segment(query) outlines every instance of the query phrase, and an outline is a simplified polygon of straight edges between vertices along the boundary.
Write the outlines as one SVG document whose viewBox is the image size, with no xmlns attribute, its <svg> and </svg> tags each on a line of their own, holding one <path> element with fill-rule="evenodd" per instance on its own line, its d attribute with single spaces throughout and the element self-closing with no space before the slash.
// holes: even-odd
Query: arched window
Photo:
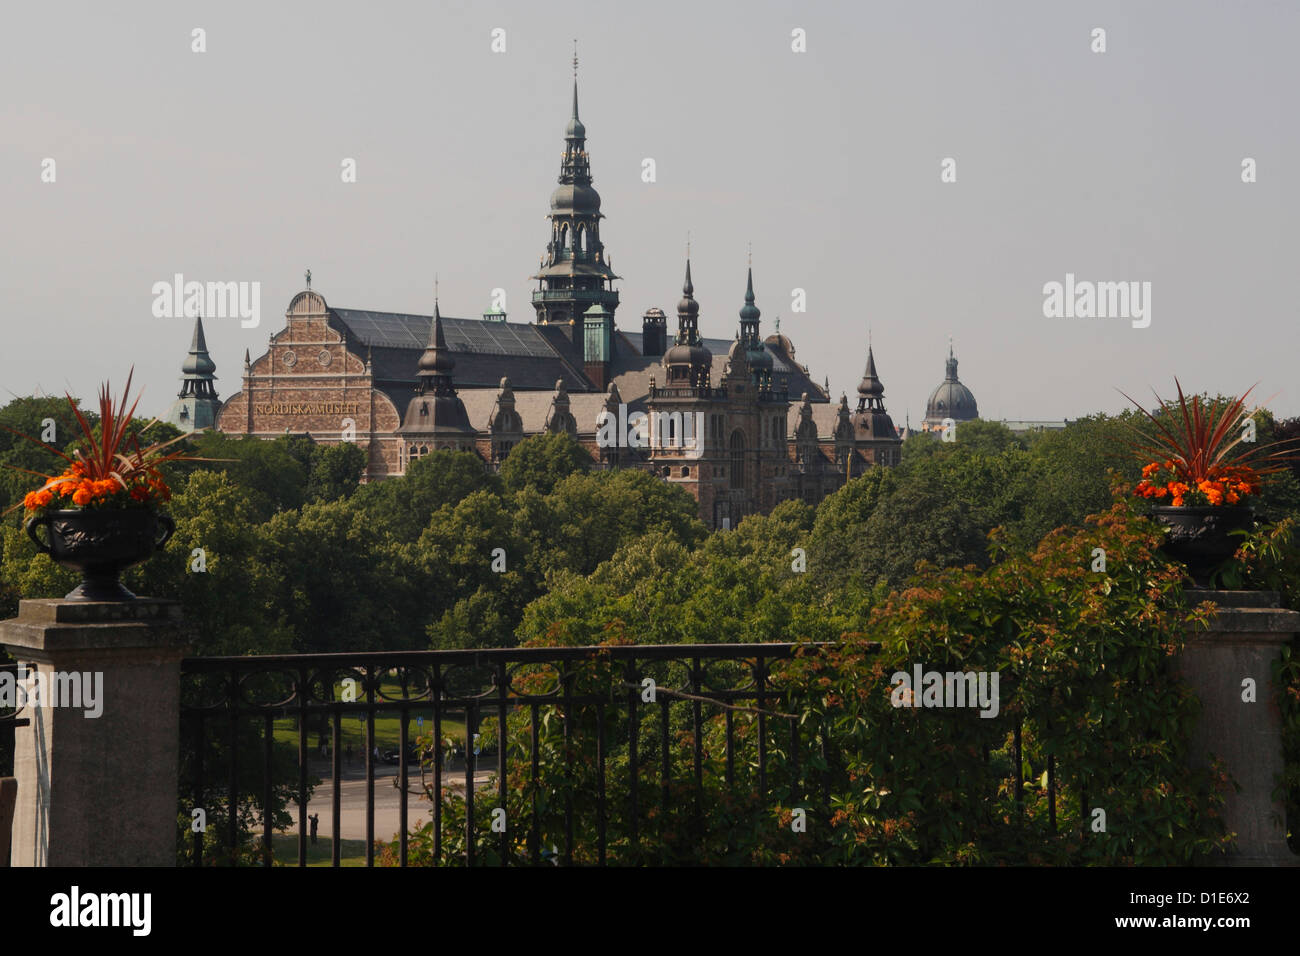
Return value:
<svg viewBox="0 0 1300 956">
<path fill-rule="evenodd" d="M 690 468 L 684 465 L 681 469 L 681 477 L 689 477 L 690 473 Z"/>
<path fill-rule="evenodd" d="M 731 435 L 728 443 L 730 455 L 730 484 L 732 488 L 745 488 L 745 443 L 743 433 L 739 430 L 734 430 Z"/>
<path fill-rule="evenodd" d="M 561 249 L 570 247 L 570 237 L 567 223 L 560 226 L 560 233 L 559 237 L 560 241 L 560 245 Z"/>
</svg>

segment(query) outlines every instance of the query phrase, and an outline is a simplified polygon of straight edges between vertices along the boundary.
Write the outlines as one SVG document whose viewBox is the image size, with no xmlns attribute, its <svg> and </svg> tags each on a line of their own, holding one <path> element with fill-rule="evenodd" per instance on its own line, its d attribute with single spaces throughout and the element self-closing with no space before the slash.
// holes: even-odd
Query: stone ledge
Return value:
<svg viewBox="0 0 1300 956">
<path fill-rule="evenodd" d="M 59 599 L 24 599 L 19 602 L 19 613 L 15 621 L 45 624 L 95 624 L 121 622 L 145 622 L 149 623 L 180 622 L 182 614 L 179 602 L 147 598 L 139 598 L 133 601 L 112 602 L 70 601 Z"/>
<path fill-rule="evenodd" d="M 1221 608 L 1262 608 L 1275 609 L 1280 608 L 1280 593 L 1276 591 L 1250 590 L 1225 590 L 1194 588 L 1187 588 L 1185 593 L 1189 601 L 1193 606 L 1206 601 L 1211 601 Z"/>
<path fill-rule="evenodd" d="M 1226 608 L 1217 612 L 1208 632 L 1201 632 L 1189 636 L 1189 641 L 1204 640 L 1215 635 L 1255 635 L 1264 641 L 1284 643 L 1300 631 L 1300 612 L 1280 609 L 1256 608 Z"/>
<path fill-rule="evenodd" d="M 146 598 L 128 602 L 80 602 L 50 599 L 22 600 L 18 617 L 0 622 L 0 644 L 38 660 L 53 654 L 73 654 L 81 652 L 136 652 L 169 658 L 189 646 L 191 635 L 183 620 L 180 603 Z"/>
</svg>

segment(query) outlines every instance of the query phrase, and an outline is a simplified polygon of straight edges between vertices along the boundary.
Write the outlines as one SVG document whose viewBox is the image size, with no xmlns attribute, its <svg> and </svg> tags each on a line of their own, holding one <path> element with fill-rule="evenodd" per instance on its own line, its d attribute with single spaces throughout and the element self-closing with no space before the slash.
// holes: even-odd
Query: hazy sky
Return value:
<svg viewBox="0 0 1300 956">
<path fill-rule="evenodd" d="M 1138 397 L 1185 387 L 1236 394 L 1252 384 L 1281 416 L 1300 415 L 1295 287 L 1300 4 L 1160 2 L 634 3 L 68 3 L 8 5 L 0 32 L 1 396 L 70 390 L 88 398 L 106 376 L 118 386 L 133 363 L 150 414 L 172 402 L 192 323 L 153 317 L 151 285 L 181 272 L 188 280 L 261 282 L 261 326 L 245 330 L 235 318 L 206 322 L 222 399 L 237 391 L 244 348 L 260 355 L 310 266 L 314 285 L 334 307 L 428 312 L 437 271 L 444 315 L 478 316 L 501 286 L 512 320 L 531 320 L 528 278 L 543 251 L 570 100 L 572 38 L 579 38 L 581 112 L 605 220 L 601 234 L 622 281 L 618 328 L 639 334 L 644 309 L 662 306 L 674 327 L 688 229 L 702 332 L 731 338 L 743 297 L 748 242 L 765 335 L 777 316 L 816 378 L 855 398 L 870 327 L 890 413 L 919 422 L 928 393 L 942 379 L 949 335 L 984 418 L 1062 418 L 1123 407 L 1118 387 Z M 1044 285 L 1070 274 L 1093 282 L 1151 282 L 1150 327 L 1122 318 L 1044 318 Z M 944 157 L 956 159 L 956 183 L 939 181 Z M 343 158 L 356 159 L 357 183 L 341 182 Z M 806 289 L 807 312 L 792 313 L 792 289 Z M 1245 157 L 1257 161 L 1257 183 L 1241 182 Z M 191 52 L 193 28 L 206 30 L 206 53 Z M 644 158 L 656 160 L 657 183 L 642 182 Z M 56 160 L 56 182 L 41 182 L 43 159 Z M 806 30 L 806 53 L 791 51 L 794 29 Z M 1106 53 L 1091 51 L 1096 27 L 1106 29 Z M 493 29 L 505 29 L 506 52 L 491 51 Z"/>
</svg>

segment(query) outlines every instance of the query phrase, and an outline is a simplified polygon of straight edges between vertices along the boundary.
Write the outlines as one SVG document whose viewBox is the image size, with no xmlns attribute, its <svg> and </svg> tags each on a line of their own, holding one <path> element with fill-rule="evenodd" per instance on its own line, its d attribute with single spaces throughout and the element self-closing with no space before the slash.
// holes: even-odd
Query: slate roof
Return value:
<svg viewBox="0 0 1300 956">
<path fill-rule="evenodd" d="M 557 380 L 562 380 L 570 394 L 571 408 L 582 432 L 592 425 L 604 402 L 604 391 L 595 391 L 582 370 L 582 359 L 563 328 L 525 323 L 497 322 L 442 316 L 444 336 L 456 362 L 452 378 L 476 428 L 484 428 L 504 376 L 516 391 L 516 409 L 524 419 L 526 431 L 540 430 L 549 409 Z M 432 315 L 331 308 L 331 321 L 347 335 L 355 353 L 370 356 L 376 387 L 388 395 L 401 415 L 415 389 L 417 364 L 427 344 Z M 633 410 L 644 410 L 652 375 L 662 385 L 665 379 L 661 356 L 642 356 L 639 338 L 615 329 L 611 374 L 624 402 Z M 830 433 L 822 427 L 822 411 L 827 411 L 833 424 L 835 407 L 827 405 L 831 398 L 777 342 L 764 345 L 773 360 L 773 376 L 786 376 L 790 401 L 797 402 L 805 391 L 813 404 L 820 432 Z M 706 338 L 702 340 L 712 353 L 712 381 L 721 383 L 732 339 Z"/>
<path fill-rule="evenodd" d="M 570 391 L 591 389 L 591 384 L 535 325 L 524 323 L 496 322 L 442 316 L 443 334 L 456 362 L 452 378 L 457 387 L 498 387 L 501 377 L 509 377 L 515 389 L 553 391 L 556 381 L 562 379 Z M 364 357 L 369 352 L 376 384 L 391 397 L 400 396 L 397 407 L 404 409 L 416 382 L 417 363 L 427 344 L 433 316 L 348 309 L 330 309 L 333 320 L 348 334 L 356 353 Z"/>
</svg>

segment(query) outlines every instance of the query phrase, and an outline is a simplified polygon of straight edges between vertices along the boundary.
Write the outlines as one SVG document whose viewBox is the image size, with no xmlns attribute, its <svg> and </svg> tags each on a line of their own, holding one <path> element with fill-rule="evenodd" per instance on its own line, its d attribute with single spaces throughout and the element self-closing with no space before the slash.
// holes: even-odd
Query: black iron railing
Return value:
<svg viewBox="0 0 1300 956">
<path fill-rule="evenodd" d="M 627 813 L 633 838 L 648 799 L 635 772 L 629 777 L 627 794 L 605 794 L 604 763 L 609 746 L 625 746 L 635 766 L 642 721 L 658 719 L 659 802 L 666 811 L 675 768 L 669 734 L 675 716 L 687 710 L 692 735 L 690 777 L 698 786 L 703 780 L 703 723 L 707 715 L 725 714 L 722 770 L 728 785 L 734 783 L 737 756 L 732 715 L 740 710 L 757 717 L 756 783 L 760 793 L 767 788 L 767 755 L 778 723 L 789 722 L 789 740 L 797 747 L 797 729 L 791 716 L 778 712 L 784 694 L 769 682 L 769 664 L 790 657 L 797 644 L 756 644 L 579 647 L 464 651 L 391 652 L 186 659 L 182 665 L 182 820 L 196 808 L 222 824 L 229 851 L 237 851 L 250 812 L 260 814 L 262 862 L 270 866 L 276 804 L 296 803 L 297 863 L 305 866 L 308 854 L 309 763 L 314 733 L 328 735 L 331 830 L 331 862 L 340 865 L 344 722 L 355 719 L 364 724 L 365 836 L 367 866 L 375 863 L 376 718 L 397 716 L 399 730 L 395 758 L 400 796 L 396 862 L 407 865 L 412 774 L 431 778 L 431 793 L 444 794 L 453 761 L 462 764 L 465 829 L 462 855 L 470 865 L 486 840 L 497 837 L 502 863 L 508 859 L 506 832 L 485 836 L 475 828 L 476 771 L 494 770 L 497 802 L 505 804 L 510 778 L 521 773 L 535 783 L 540 774 L 537 729 L 544 709 L 552 709 L 563 723 L 566 744 L 582 714 L 594 715 L 597 739 L 597 862 L 605 862 L 606 820 L 615 802 Z M 531 718 L 531 753 L 514 765 L 507 758 L 508 716 L 522 712 Z M 277 766 L 276 731 L 296 738 L 296 775 Z M 413 715 L 430 715 L 431 751 L 412 754 Z M 433 853 L 439 857 L 445 837 L 442 800 L 431 800 Z M 212 853 L 200 828 L 194 827 L 188 862 L 201 866 Z M 595 689 L 582 680 L 583 667 L 602 661 L 614 679 Z M 495 717 L 495 756 L 474 743 L 485 718 Z M 573 810 L 565 808 L 566 845 L 555 850 L 566 861 L 573 860 Z M 528 854 L 534 863 L 543 859 L 534 808 Z M 626 736 L 619 742 L 605 739 L 619 709 Z M 448 740 L 442 724 L 464 722 L 464 740 Z M 260 764 L 246 760 L 249 746 L 262 749 Z M 651 695 L 645 682 L 650 669 L 660 677 Z"/>
<path fill-rule="evenodd" d="M 0 701 L 0 777 L 12 776 L 14 771 L 14 745 L 16 728 L 27 726 L 30 720 L 24 715 L 27 708 L 23 705 L 15 706 L 5 706 L 5 702 Z M 14 662 L 0 663 L 0 674 L 11 675 L 1 679 L 18 681 L 18 664 Z"/>
<path fill-rule="evenodd" d="M 605 864 L 614 829 L 619 860 L 633 859 L 652 817 L 659 825 L 667 814 L 700 824 L 705 786 L 764 804 L 778 790 L 786 808 L 800 803 L 830 813 L 830 766 L 843 756 L 826 753 L 826 735 L 802 726 L 787 707 L 776 664 L 797 654 L 819 653 L 820 644 L 613 645 L 609 646 L 196 658 L 182 662 L 182 720 L 181 822 L 198 808 L 219 827 L 221 847 L 194 826 L 185 862 L 276 862 L 272 835 L 297 823 L 297 852 L 278 854 L 308 863 L 308 805 L 316 775 L 328 795 L 332 865 L 342 863 L 345 725 L 354 719 L 364 735 L 359 755 L 365 766 L 349 793 L 364 781 L 365 863 L 433 862 L 473 864 L 490 852 L 498 863 L 580 862 Z M 1026 778 L 1021 716 L 1006 715 L 989 738 L 1008 774 L 989 796 L 989 813 L 1004 792 L 1020 821 L 1026 813 L 1025 781 L 1042 773 L 1049 829 L 1057 833 L 1058 765 L 1052 754 Z M 398 823 L 377 834 L 375 789 L 378 764 L 376 720 L 394 720 Z M 412 796 L 431 795 L 417 860 L 410 857 Z M 475 808 L 506 807 L 513 795 L 516 815 L 506 826 L 488 828 Z M 539 781 L 578 778 L 580 787 L 536 787 Z M 537 793 L 549 803 L 544 842 Z M 248 833 L 261 829 L 260 846 L 250 854 Z M 312 774 L 313 735 L 322 749 Z M 1088 811 L 1087 792 L 1080 792 L 1079 817 Z M 820 754 L 800 754 L 800 747 L 820 747 Z M 990 746 L 984 746 L 983 764 L 990 765 Z"/>
</svg>

